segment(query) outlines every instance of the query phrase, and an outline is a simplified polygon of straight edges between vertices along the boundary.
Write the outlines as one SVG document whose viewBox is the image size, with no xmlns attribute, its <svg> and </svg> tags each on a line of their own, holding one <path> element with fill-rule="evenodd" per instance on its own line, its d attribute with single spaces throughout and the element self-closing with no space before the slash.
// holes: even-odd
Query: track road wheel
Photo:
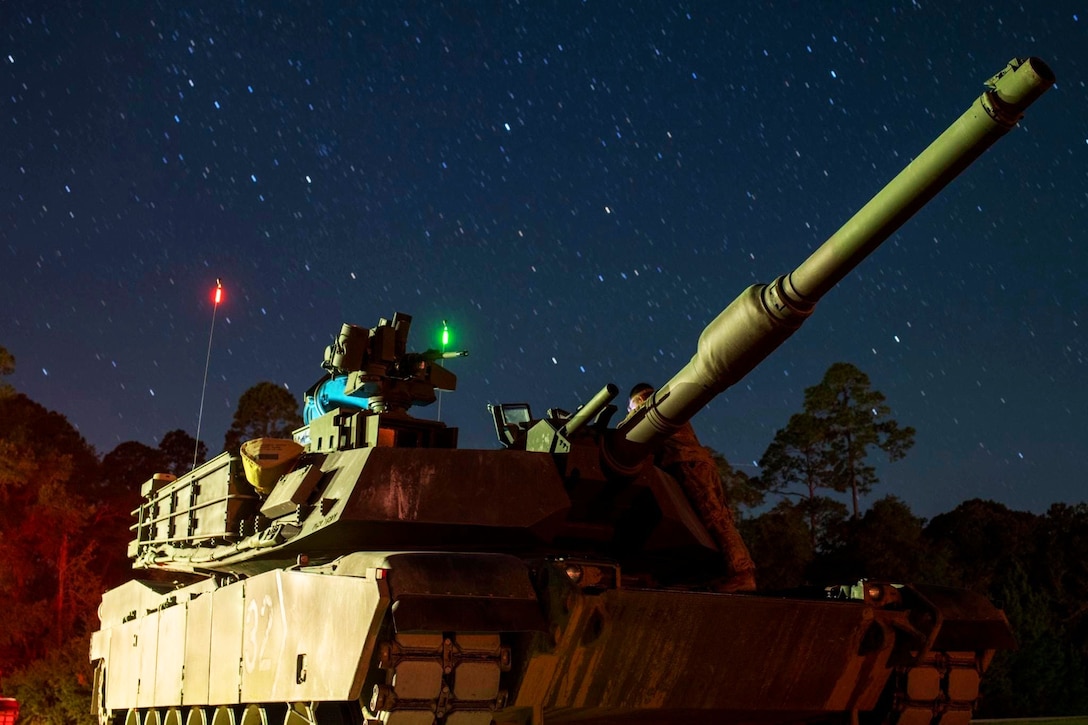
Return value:
<svg viewBox="0 0 1088 725">
<path fill-rule="evenodd" d="M 192 707 L 189 711 L 184 725 L 208 725 L 209 721 L 208 713 L 205 708 L 197 707 Z"/>
<path fill-rule="evenodd" d="M 229 706 L 223 705 L 216 708 L 210 725 L 238 725 L 239 720 L 234 709 Z"/>
</svg>

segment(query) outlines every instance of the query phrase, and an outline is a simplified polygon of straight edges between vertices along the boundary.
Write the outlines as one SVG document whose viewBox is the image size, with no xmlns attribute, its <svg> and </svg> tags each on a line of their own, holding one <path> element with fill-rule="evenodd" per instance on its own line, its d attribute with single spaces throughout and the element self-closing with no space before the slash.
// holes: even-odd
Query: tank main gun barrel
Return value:
<svg viewBox="0 0 1088 725">
<path fill-rule="evenodd" d="M 618 426 L 602 447 L 604 464 L 621 473 L 635 471 L 648 454 L 716 396 L 743 378 L 801 326 L 813 310 L 817 301 L 944 187 L 1019 121 L 1025 109 L 1055 82 L 1051 69 L 1039 58 L 1015 59 L 986 83 L 988 88 L 970 108 L 796 269 L 771 283 L 751 286 L 719 314 L 701 333 L 695 355 L 671 380 L 659 388 L 650 400 Z"/>
</svg>

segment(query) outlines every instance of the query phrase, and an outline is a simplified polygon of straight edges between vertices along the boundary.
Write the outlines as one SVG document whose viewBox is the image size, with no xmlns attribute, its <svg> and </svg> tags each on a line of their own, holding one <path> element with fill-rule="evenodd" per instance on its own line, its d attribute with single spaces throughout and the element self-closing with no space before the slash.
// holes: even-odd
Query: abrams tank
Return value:
<svg viewBox="0 0 1088 725">
<path fill-rule="evenodd" d="M 709 584 L 723 574 L 723 559 L 676 480 L 652 464 L 652 454 L 714 396 L 745 376 L 798 328 L 828 290 L 1020 118 L 1023 110 L 1054 82 L 1050 70 L 1038 58 L 1012 61 L 955 123 L 793 272 L 743 292 L 702 333 L 693 359 L 633 414 L 614 425 L 616 386 L 609 384 L 572 414 L 554 409 L 537 418 L 524 403 L 491 406 L 500 449 L 458 450 L 456 429 L 409 414 L 457 385 L 440 352 L 409 353 L 410 316 L 399 313 L 369 329 L 346 324 L 324 355 L 324 375 L 307 394 L 305 425 L 288 441 L 262 439 L 221 455 L 179 478 L 159 475 L 144 484 L 129 551 L 135 567 L 150 574 L 104 594 L 89 653 L 96 670 L 93 710 L 104 725 L 215 725 L 385 723 L 392 725 L 537 725 L 562 722 L 719 723 L 887 723 L 899 725 L 957 725 L 969 722 L 992 654 L 1015 645 L 1006 617 L 985 598 L 965 591 L 901 582 L 864 581 L 811 592 L 716 593 Z"/>
</svg>

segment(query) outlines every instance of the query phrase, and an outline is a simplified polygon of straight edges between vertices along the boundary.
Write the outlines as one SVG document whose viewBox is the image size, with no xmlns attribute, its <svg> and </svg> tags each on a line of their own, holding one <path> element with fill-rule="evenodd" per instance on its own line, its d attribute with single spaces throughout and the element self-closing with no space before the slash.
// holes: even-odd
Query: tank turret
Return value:
<svg viewBox="0 0 1088 725">
<path fill-rule="evenodd" d="M 129 551 L 135 568 L 160 572 L 160 577 L 130 582 L 104 595 L 90 653 L 96 665 L 94 709 L 101 723 L 385 723 L 389 725 L 539 725 L 556 722 L 915 723 L 965 725 L 979 698 L 979 682 L 995 652 L 1015 645 L 1004 614 L 979 594 L 922 584 L 868 581 L 786 592 L 723 593 L 711 585 L 724 569 L 720 550 L 677 479 L 646 459 L 710 400 L 752 370 L 798 328 L 826 292 L 1005 131 L 1054 80 L 1044 62 L 1012 61 L 965 114 L 797 269 L 767 285 L 751 286 L 704 330 L 691 362 L 613 429 L 617 386 L 609 383 L 573 413 L 553 408 L 537 419 L 525 403 L 491 406 L 502 450 L 458 450 L 456 428 L 409 414 L 457 383 L 440 361 L 462 353 L 408 352 L 409 316 L 399 313 L 369 329 L 345 324 L 322 358 L 323 377 L 307 392 L 305 423 L 290 442 L 258 438 L 179 477 L 157 475 L 144 484 Z"/>
</svg>

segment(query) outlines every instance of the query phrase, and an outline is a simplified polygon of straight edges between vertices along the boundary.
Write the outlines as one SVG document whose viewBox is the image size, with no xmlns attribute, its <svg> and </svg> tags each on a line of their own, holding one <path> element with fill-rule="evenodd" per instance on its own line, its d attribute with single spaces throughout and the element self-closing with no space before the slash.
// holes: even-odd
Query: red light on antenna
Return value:
<svg viewBox="0 0 1088 725">
<path fill-rule="evenodd" d="M 221 281 L 217 279 L 216 287 L 214 291 L 213 297 L 214 303 L 217 307 L 222 301 L 223 299 L 224 292 Z"/>
</svg>

